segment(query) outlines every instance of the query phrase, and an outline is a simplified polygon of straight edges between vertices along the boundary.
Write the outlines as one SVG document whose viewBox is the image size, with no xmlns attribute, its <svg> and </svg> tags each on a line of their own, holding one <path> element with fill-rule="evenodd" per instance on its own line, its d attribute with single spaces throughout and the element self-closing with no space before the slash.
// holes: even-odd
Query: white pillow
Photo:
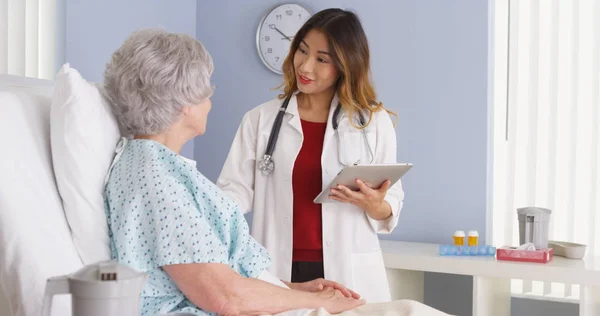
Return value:
<svg viewBox="0 0 600 316">
<path fill-rule="evenodd" d="M 54 170 L 65 213 L 70 227 L 75 246 L 84 265 L 110 259 L 108 228 L 104 208 L 103 193 L 104 179 L 113 157 L 114 150 L 120 136 L 118 125 L 111 112 L 107 99 L 103 97 L 101 85 L 88 82 L 82 78 L 78 71 L 65 64 L 60 70 L 56 77 L 51 109 L 51 144 Z"/>
</svg>

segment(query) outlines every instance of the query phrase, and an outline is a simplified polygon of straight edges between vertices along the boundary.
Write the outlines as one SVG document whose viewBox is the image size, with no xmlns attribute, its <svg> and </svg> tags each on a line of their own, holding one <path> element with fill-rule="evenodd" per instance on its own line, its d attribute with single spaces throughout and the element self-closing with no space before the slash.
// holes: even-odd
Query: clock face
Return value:
<svg viewBox="0 0 600 316">
<path fill-rule="evenodd" d="M 275 73 L 282 74 L 282 65 L 284 60 L 288 55 L 291 42 L 296 33 L 310 17 L 311 13 L 303 7 L 297 4 L 283 4 L 272 9 L 262 20 L 258 27 L 257 36 L 257 46 L 259 55 L 266 66 Z"/>
</svg>

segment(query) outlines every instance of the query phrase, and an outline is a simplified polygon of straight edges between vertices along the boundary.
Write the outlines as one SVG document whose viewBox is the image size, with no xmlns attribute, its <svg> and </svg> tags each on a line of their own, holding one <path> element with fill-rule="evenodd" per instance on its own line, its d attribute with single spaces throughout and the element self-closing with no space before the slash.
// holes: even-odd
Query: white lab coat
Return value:
<svg viewBox="0 0 600 316">
<path fill-rule="evenodd" d="M 234 199 L 245 213 L 254 210 L 251 233 L 268 250 L 274 262 L 269 271 L 281 280 L 290 281 L 292 260 L 292 222 L 293 214 L 292 170 L 303 141 L 303 135 L 296 96 L 292 96 L 286 111 L 273 155 L 274 171 L 270 176 L 265 176 L 256 168 L 256 164 L 264 155 L 272 127 L 282 101 L 277 99 L 265 103 L 246 113 L 236 134 L 217 185 Z M 398 182 L 389 189 L 385 199 L 391 206 L 393 216 L 381 221 L 372 219 L 361 209 L 351 204 L 341 203 L 322 204 L 322 225 L 324 272 L 325 278 L 341 283 L 360 294 L 369 302 L 387 301 L 391 299 L 383 260 L 377 233 L 389 233 L 396 227 L 403 199 L 402 183 Z M 367 136 L 374 155 L 373 163 L 396 163 L 396 134 L 390 117 L 384 110 L 373 115 L 373 119 L 367 129 Z M 359 159 L 364 163 L 369 163 L 371 159 L 369 149 L 365 143 L 362 132 L 351 126 L 346 114 L 339 117 L 339 130 L 343 145 L 340 156 L 343 162 L 353 163 Z M 333 98 L 324 139 L 322 157 L 322 182 L 324 188 L 343 167 L 338 158 L 338 143 L 331 122 L 337 99 Z"/>
</svg>

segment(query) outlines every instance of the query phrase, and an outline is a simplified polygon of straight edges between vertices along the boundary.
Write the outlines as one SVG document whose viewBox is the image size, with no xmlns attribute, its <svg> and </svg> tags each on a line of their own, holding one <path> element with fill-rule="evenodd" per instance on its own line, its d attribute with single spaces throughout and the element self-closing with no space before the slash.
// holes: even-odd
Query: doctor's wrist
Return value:
<svg viewBox="0 0 600 316">
<path fill-rule="evenodd" d="M 367 210 L 366 211 L 369 216 L 370 217 L 375 220 L 383 220 L 387 219 L 392 216 L 392 210 L 391 206 L 387 201 L 383 200 L 380 202 L 375 204 Z"/>
</svg>

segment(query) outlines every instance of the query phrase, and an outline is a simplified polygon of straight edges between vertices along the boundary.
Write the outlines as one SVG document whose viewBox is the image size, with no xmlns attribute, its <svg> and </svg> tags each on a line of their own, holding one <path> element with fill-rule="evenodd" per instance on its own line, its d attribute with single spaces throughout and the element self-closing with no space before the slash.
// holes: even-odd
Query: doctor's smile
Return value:
<svg viewBox="0 0 600 316">
<path fill-rule="evenodd" d="M 310 83 L 314 80 L 312 80 L 307 77 L 299 75 L 298 78 L 299 82 L 305 85 L 311 84 Z"/>
</svg>

